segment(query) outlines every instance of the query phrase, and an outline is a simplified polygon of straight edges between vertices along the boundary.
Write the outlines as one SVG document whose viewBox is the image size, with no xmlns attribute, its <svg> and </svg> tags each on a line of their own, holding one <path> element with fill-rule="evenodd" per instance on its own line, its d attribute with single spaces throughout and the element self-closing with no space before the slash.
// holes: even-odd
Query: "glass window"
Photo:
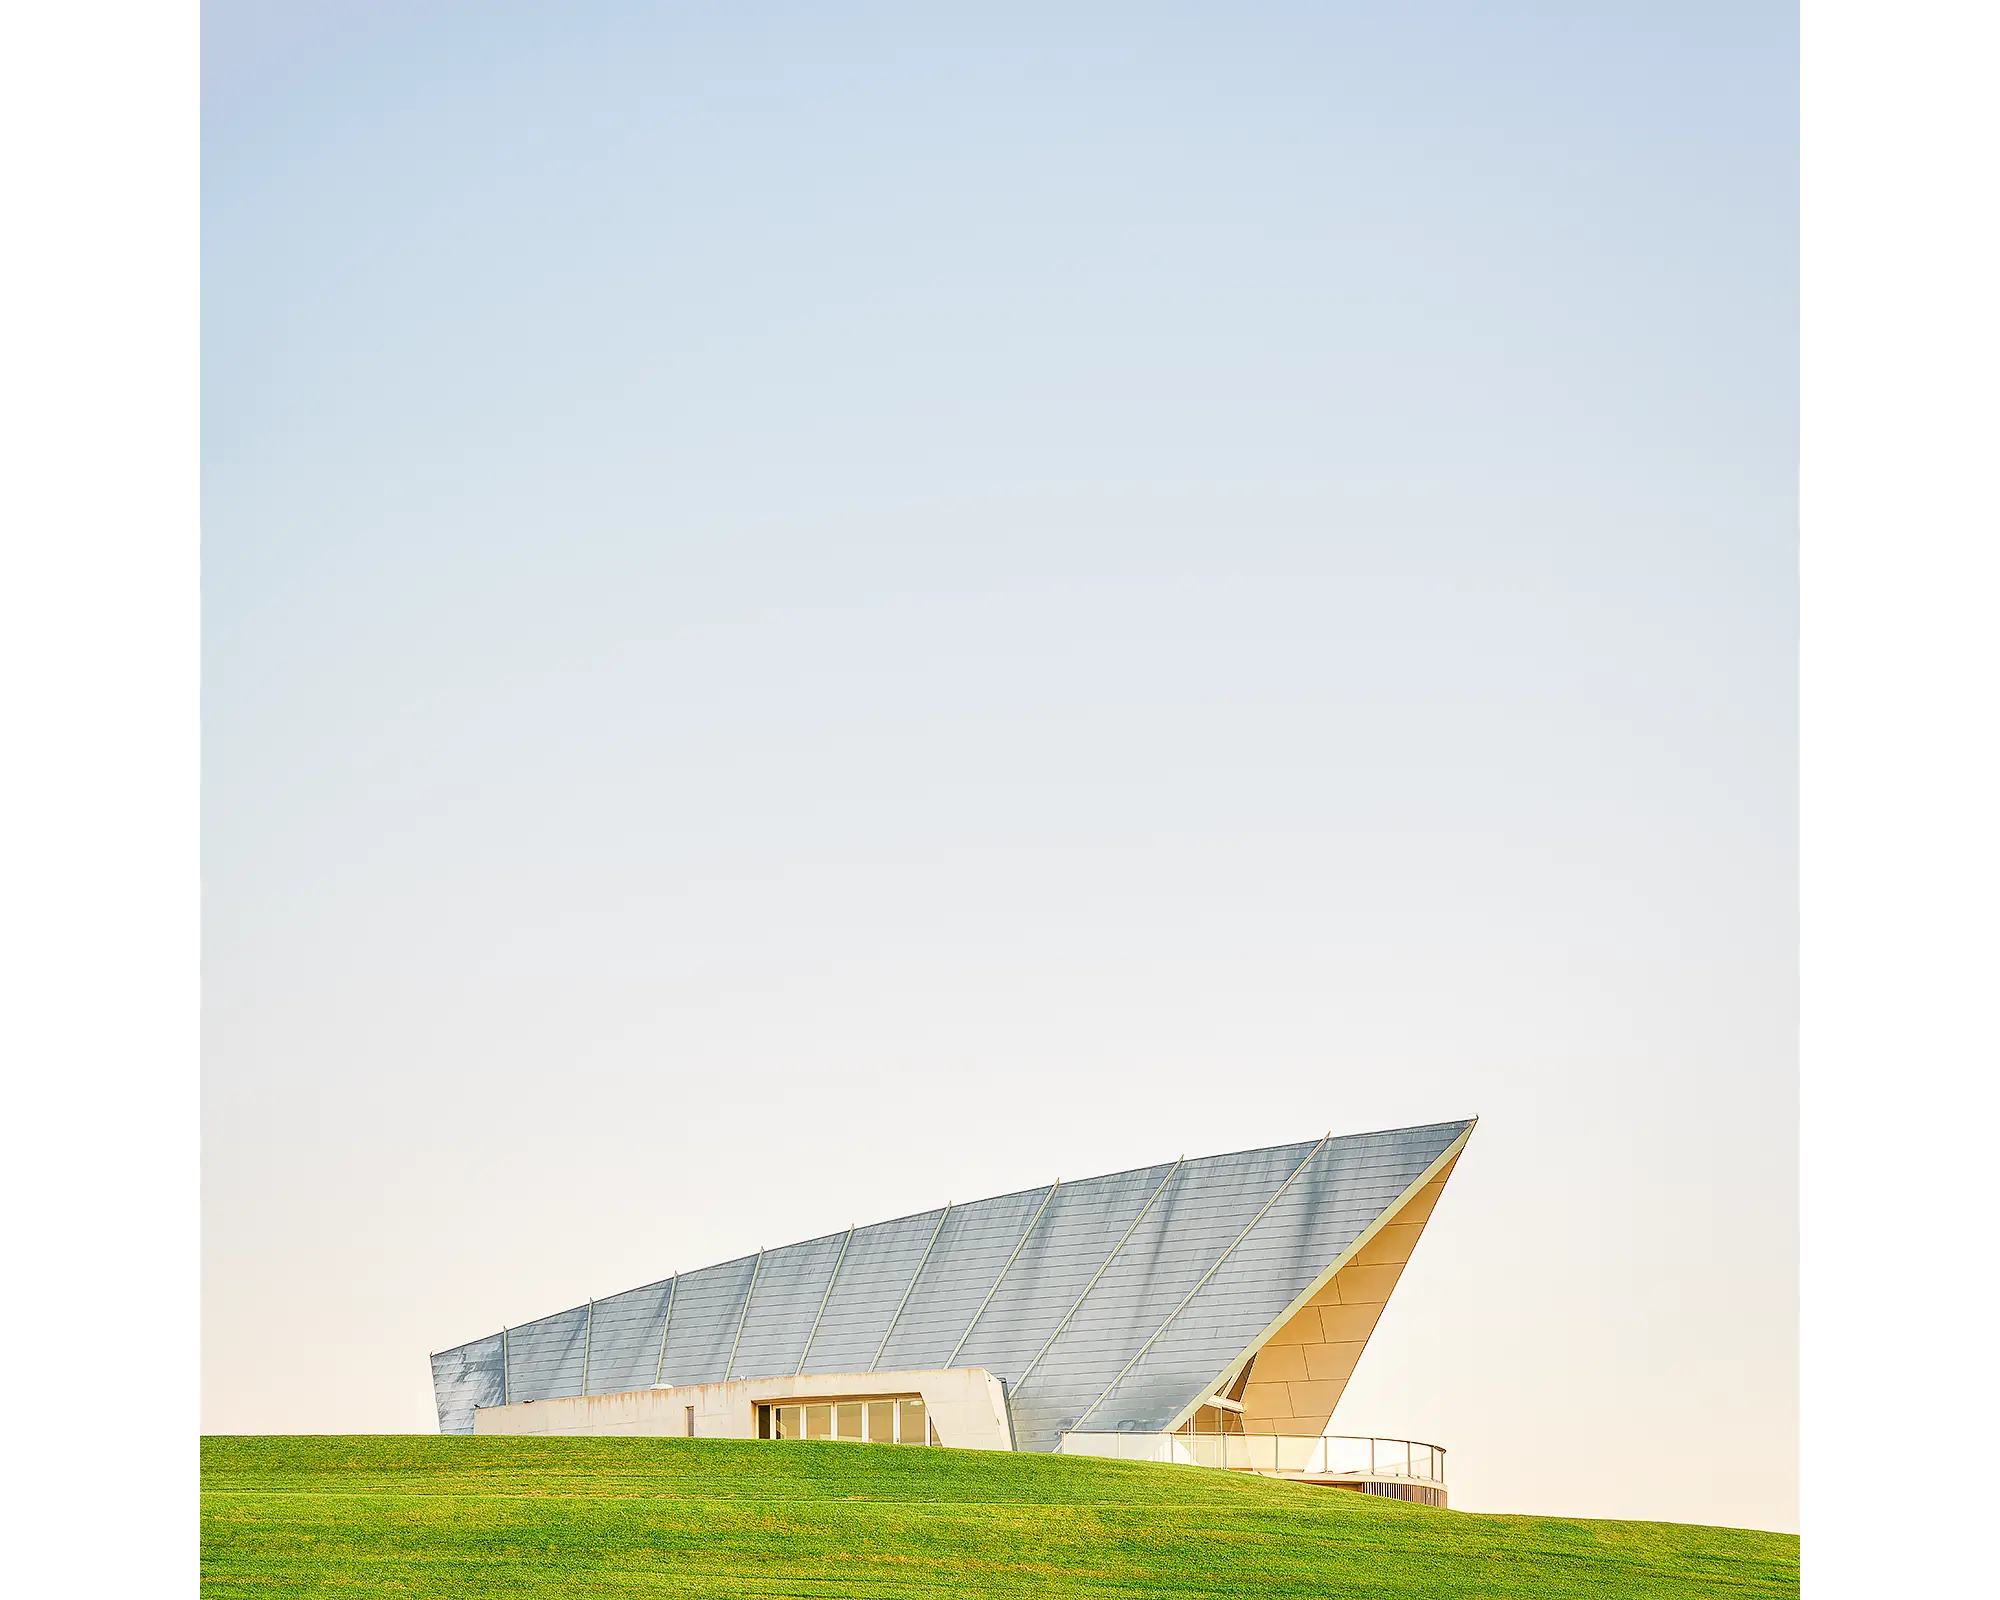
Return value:
<svg viewBox="0 0 2000 1600">
<path fill-rule="evenodd" d="M 817 1439 L 934 1444 L 941 1443 L 920 1396 L 879 1396 L 812 1403 L 767 1403 L 756 1406 L 757 1437 L 780 1440 Z"/>
</svg>

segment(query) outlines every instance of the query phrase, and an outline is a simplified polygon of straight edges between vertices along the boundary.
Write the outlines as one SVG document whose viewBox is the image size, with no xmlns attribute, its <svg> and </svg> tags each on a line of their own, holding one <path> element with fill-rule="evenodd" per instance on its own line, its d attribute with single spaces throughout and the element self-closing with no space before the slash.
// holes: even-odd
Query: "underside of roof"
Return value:
<svg viewBox="0 0 2000 1600">
<path fill-rule="evenodd" d="M 1292 1321 L 1412 1194 L 1447 1171 L 1474 1124 L 1462 1121 L 1321 1140 L 1168 1163 L 956 1205 L 742 1257 L 585 1305 L 432 1356 L 441 1431 L 471 1432 L 477 1406 L 767 1376 L 984 1367 L 1005 1382 L 1018 1448 L 1052 1450 L 1063 1430 L 1154 1432 L 1174 1425 L 1265 1340 Z"/>
</svg>

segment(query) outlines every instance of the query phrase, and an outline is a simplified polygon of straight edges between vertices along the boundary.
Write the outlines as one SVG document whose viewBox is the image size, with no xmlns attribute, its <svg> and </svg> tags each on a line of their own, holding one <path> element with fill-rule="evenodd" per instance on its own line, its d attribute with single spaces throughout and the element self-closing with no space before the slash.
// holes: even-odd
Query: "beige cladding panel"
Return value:
<svg viewBox="0 0 2000 1600">
<path fill-rule="evenodd" d="M 1398 1225 L 1410 1224 L 1420 1227 L 1427 1223 L 1443 1190 L 1451 1170 L 1448 1166 L 1439 1176 L 1423 1186 L 1399 1212 L 1395 1220 Z"/>
<path fill-rule="evenodd" d="M 1274 1341 L 1259 1354 L 1255 1364 L 1255 1377 L 1262 1384 L 1273 1384 L 1305 1380 L 1311 1376 L 1307 1367 L 1306 1350 L 1318 1347 L 1302 1344 L 1279 1344 Z"/>
<path fill-rule="evenodd" d="M 1404 1224 L 1399 1222 L 1384 1228 L 1357 1253 L 1355 1260 L 1360 1265 L 1400 1265 L 1408 1261 L 1423 1230 L 1421 1224 Z"/>
<path fill-rule="evenodd" d="M 1296 1345 L 1316 1342 L 1323 1337 L 1316 1301 L 1303 1309 L 1276 1334 L 1265 1348 L 1275 1345 Z"/>
<path fill-rule="evenodd" d="M 1329 1305 L 1318 1308 L 1317 1313 L 1322 1331 L 1322 1342 L 1330 1344 L 1366 1343 L 1380 1317 L 1381 1305 L 1376 1303 L 1363 1305 Z"/>
<path fill-rule="evenodd" d="M 1314 1417 L 1329 1418 L 1345 1387 L 1345 1380 L 1288 1384 L 1289 1401 L 1293 1418 Z M 1310 1431 L 1315 1434 L 1326 1426 L 1325 1421 L 1321 1421 L 1318 1429 Z M 1287 1430 L 1287 1432 L 1306 1432 L 1306 1430 Z"/>
<path fill-rule="evenodd" d="M 1292 1416 L 1288 1383 L 1264 1383 L 1252 1382 L 1244 1389 L 1242 1421 L 1249 1431 L 1271 1432 L 1285 1432 L 1290 1430 L 1266 1425 L 1275 1419 L 1288 1419 Z"/>
<path fill-rule="evenodd" d="M 1339 1303 L 1346 1305 L 1382 1304 L 1386 1302 L 1400 1276 L 1402 1263 L 1388 1265 L 1351 1265 L 1343 1269 L 1336 1279 L 1339 1290 Z"/>
<path fill-rule="evenodd" d="M 1307 1379 L 1318 1382 L 1330 1381 L 1344 1383 L 1350 1378 L 1365 1347 L 1363 1342 L 1323 1344 L 1304 1347 L 1301 1353 Z"/>
</svg>

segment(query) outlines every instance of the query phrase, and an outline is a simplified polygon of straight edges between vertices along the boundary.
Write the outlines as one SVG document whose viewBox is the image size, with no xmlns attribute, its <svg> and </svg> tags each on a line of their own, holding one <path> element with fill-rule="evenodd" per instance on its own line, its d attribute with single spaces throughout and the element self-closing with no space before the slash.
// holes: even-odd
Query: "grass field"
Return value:
<svg viewBox="0 0 2000 1600">
<path fill-rule="evenodd" d="M 204 1591 L 213 1596 L 1293 1596 L 1340 1597 L 1797 1596 L 1799 1544 L 1794 1536 L 1697 1526 L 1466 1514 L 1196 1468 L 832 1443 L 767 1444 L 669 1439 L 550 1439 L 391 1436 L 208 1438 L 202 1444 Z"/>
</svg>

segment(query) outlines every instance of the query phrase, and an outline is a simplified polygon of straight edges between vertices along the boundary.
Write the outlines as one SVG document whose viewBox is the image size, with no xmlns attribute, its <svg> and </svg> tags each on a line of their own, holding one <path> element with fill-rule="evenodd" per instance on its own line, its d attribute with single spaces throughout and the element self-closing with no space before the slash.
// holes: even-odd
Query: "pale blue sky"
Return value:
<svg viewBox="0 0 2000 1600">
<path fill-rule="evenodd" d="M 1440 1440 L 1467 1506 L 1795 1525 L 1795 20 L 1789 6 L 549 7 L 210 4 L 205 10 L 206 1426 L 220 1430 L 429 1428 L 427 1351 L 688 1266 L 937 1203 L 1174 1156 L 1476 1113 L 1485 1120 L 1336 1423 Z"/>
</svg>

